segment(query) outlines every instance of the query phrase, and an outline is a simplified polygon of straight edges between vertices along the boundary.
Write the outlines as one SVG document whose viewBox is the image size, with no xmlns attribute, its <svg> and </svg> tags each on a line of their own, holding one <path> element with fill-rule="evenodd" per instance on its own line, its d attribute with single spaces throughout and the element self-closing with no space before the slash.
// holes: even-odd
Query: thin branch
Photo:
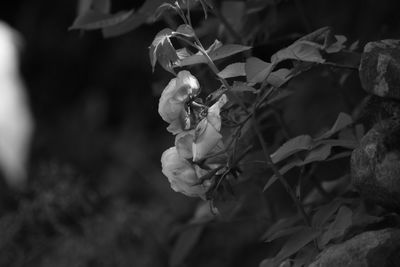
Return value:
<svg viewBox="0 0 400 267">
<path fill-rule="evenodd" d="M 301 203 L 290 186 L 286 180 L 274 164 L 272 160 L 265 141 L 261 133 L 255 117 L 253 115 L 253 126 L 260 142 L 267 164 L 272 170 L 274 174 L 279 180 L 284 187 L 288 194 L 289 194 L 296 206 L 298 211 L 301 215 L 304 221 L 307 226 L 311 226 L 310 220 Z"/>
</svg>

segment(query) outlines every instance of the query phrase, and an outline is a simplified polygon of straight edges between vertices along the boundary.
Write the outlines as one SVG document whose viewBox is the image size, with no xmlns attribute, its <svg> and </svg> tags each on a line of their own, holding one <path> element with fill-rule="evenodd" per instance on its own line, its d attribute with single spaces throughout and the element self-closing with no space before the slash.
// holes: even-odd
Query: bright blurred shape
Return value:
<svg viewBox="0 0 400 267">
<path fill-rule="evenodd" d="M 29 110 L 25 87 L 19 72 L 18 47 L 21 40 L 19 34 L 7 24 L 0 21 L 0 169 L 8 184 L 15 188 L 20 188 L 24 186 L 27 175 L 27 164 L 31 137 L 33 130 L 33 121 Z"/>
</svg>

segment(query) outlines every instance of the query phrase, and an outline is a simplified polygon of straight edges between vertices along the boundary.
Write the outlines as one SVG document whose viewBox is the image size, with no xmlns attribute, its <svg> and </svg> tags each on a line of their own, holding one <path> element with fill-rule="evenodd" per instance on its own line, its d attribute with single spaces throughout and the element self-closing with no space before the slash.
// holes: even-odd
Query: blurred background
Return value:
<svg viewBox="0 0 400 267">
<path fill-rule="evenodd" d="M 173 137 L 165 130 L 166 126 L 157 113 L 159 93 L 173 76 L 158 67 L 152 74 L 148 53 L 148 48 L 157 32 L 166 26 L 163 20 L 151 25 L 146 24 L 120 37 L 104 39 L 99 31 L 84 32 L 68 30 L 77 15 L 77 2 L 68 0 L 15 0 L 0 2 L 0 19 L 8 23 L 22 35 L 23 43 L 20 53 L 20 71 L 26 87 L 30 106 L 35 123 L 35 130 L 31 148 L 27 190 L 22 193 L 10 188 L 2 181 L 0 212 L 0 266 L 256 266 L 269 253 L 265 244 L 259 244 L 257 237 L 264 222 L 244 221 L 188 224 L 198 214 L 207 214 L 200 202 L 172 191 L 167 180 L 161 173 L 160 160 L 161 153 L 173 144 Z M 303 0 L 267 1 L 269 5 L 257 16 L 261 41 L 253 51 L 254 55 L 267 60 L 272 53 L 289 44 L 296 38 L 322 26 L 333 26 L 335 33 L 346 35 L 351 43 L 359 39 L 361 48 L 368 41 L 386 38 L 400 38 L 399 2 L 395 0 L 361 0 L 355 1 Z M 289 126 L 291 134 L 314 133 L 322 127 L 331 125 L 340 111 L 351 112 L 364 95 L 359 85 L 357 75 L 352 75 L 341 85 L 317 71 L 313 71 L 289 83 L 297 91 L 283 115 Z M 120 0 L 112 2 L 112 10 L 138 9 L 144 1 Z M 220 34 L 209 30 L 209 37 Z"/>
</svg>

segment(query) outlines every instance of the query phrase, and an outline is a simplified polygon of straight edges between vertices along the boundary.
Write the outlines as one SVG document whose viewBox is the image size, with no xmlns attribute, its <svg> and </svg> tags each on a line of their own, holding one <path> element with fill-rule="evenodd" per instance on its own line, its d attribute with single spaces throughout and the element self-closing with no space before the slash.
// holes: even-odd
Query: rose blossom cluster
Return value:
<svg viewBox="0 0 400 267">
<path fill-rule="evenodd" d="M 188 71 L 184 70 L 179 72 L 176 78 L 172 79 L 163 91 L 159 101 L 159 105 L 158 110 L 163 120 L 170 124 L 166 129 L 175 135 L 175 146 L 168 149 L 162 154 L 161 160 L 163 173 L 168 179 L 173 190 L 192 197 L 200 197 L 205 199 L 205 195 L 212 185 L 211 180 L 203 180 L 199 178 L 206 176 L 211 170 L 221 166 L 216 159 L 220 158 L 224 153 L 224 146 L 222 140 L 220 111 L 222 107 L 227 101 L 226 95 L 222 95 L 214 104 L 209 107 L 202 104 L 202 100 L 198 96 L 200 92 L 200 86 L 198 80 Z"/>
</svg>

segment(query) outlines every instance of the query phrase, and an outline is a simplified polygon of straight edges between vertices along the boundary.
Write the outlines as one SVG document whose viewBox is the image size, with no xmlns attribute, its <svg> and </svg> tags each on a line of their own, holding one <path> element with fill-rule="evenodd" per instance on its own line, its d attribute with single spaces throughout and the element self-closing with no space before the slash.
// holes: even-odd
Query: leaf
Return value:
<svg viewBox="0 0 400 267">
<path fill-rule="evenodd" d="M 344 202 L 340 199 L 336 199 L 326 204 L 319 207 L 317 211 L 312 218 L 312 226 L 317 229 L 322 229 L 325 225 L 336 212 L 343 203 Z"/>
<path fill-rule="evenodd" d="M 172 68 L 172 64 L 178 60 L 178 56 L 169 38 L 173 35 L 172 29 L 166 28 L 159 32 L 154 39 L 149 49 L 149 53 L 151 65 L 154 72 L 154 70 L 157 60 L 161 66 L 169 72 L 174 73 Z"/>
<path fill-rule="evenodd" d="M 293 226 L 295 227 L 291 227 L 283 229 L 276 231 L 270 236 L 264 241 L 266 242 L 271 242 L 277 239 L 288 236 L 303 230 L 304 228 L 304 226 Z"/>
<path fill-rule="evenodd" d="M 322 63 L 326 61 L 321 56 L 320 50 L 321 46 L 315 43 L 309 41 L 305 41 L 301 40 L 302 41 L 297 41 L 288 47 L 280 50 L 271 57 L 271 62 L 275 65 L 282 61 L 289 59 L 307 62 L 318 63 Z"/>
<path fill-rule="evenodd" d="M 238 53 L 246 51 L 252 48 L 253 47 L 240 45 L 234 44 L 226 44 L 228 45 L 224 45 L 210 52 L 209 55 L 212 60 L 217 60 L 225 58 Z"/>
<path fill-rule="evenodd" d="M 89 10 L 76 18 L 72 26 L 69 28 L 70 30 L 75 29 L 91 30 L 100 29 L 112 26 L 120 23 L 126 20 L 133 14 L 133 10 L 127 11 L 122 11 L 115 14 L 105 14 L 98 11 L 93 10 Z"/>
<path fill-rule="evenodd" d="M 251 49 L 251 47 L 232 44 L 224 45 L 220 46 L 220 42 L 216 40 L 212 46 L 208 49 L 207 48 L 207 52 L 209 56 L 213 61 L 225 58 L 232 55 Z M 180 67 L 198 64 L 205 63 L 207 63 L 207 60 L 205 56 L 199 52 L 198 53 L 180 59 L 175 65 Z"/>
<path fill-rule="evenodd" d="M 301 218 L 299 215 L 293 215 L 295 216 L 291 216 L 279 219 L 279 220 L 270 226 L 266 232 L 261 238 L 262 242 L 263 241 L 271 237 L 276 232 L 291 227 L 302 219 Z"/>
<path fill-rule="evenodd" d="M 313 145 L 313 141 L 311 137 L 308 135 L 301 135 L 287 141 L 272 154 L 271 153 L 271 158 L 274 164 L 279 162 L 288 157 L 298 152 L 303 150 L 307 150 L 311 149 Z"/>
<path fill-rule="evenodd" d="M 270 63 L 265 62 L 258 58 L 254 57 L 251 57 L 246 60 L 245 69 L 246 74 L 247 78 L 247 82 L 252 83 L 260 83 L 264 81 L 271 72 L 274 66 Z"/>
<path fill-rule="evenodd" d="M 342 158 L 349 157 L 351 156 L 352 152 L 350 151 L 346 151 L 344 152 L 338 153 L 332 156 L 325 160 L 327 161 L 331 161 Z"/>
<path fill-rule="evenodd" d="M 227 90 L 224 88 L 220 88 L 210 93 L 206 98 L 206 102 L 207 104 L 212 103 L 216 100 L 220 98 L 224 93 L 226 93 Z"/>
<path fill-rule="evenodd" d="M 335 35 L 335 37 L 332 33 L 332 28 L 330 27 L 325 27 L 318 29 L 311 33 L 299 39 L 298 41 L 303 40 L 312 42 L 317 44 L 320 45 L 320 49 L 325 51 L 327 53 L 336 53 L 343 49 L 344 47 L 344 42 L 346 42 L 346 37 L 341 35 Z"/>
<path fill-rule="evenodd" d="M 382 217 L 380 217 L 367 214 L 364 210 L 364 212 L 357 211 L 353 214 L 352 221 L 352 231 L 354 227 L 361 228 L 363 228 L 362 229 L 374 224 L 382 222 L 385 219 Z"/>
<path fill-rule="evenodd" d="M 328 40 L 327 40 L 331 34 L 332 30 L 331 27 L 326 26 L 318 29 L 298 39 L 297 41 L 308 41 L 320 44 L 322 45 L 328 42 Z"/>
<path fill-rule="evenodd" d="M 335 35 L 336 42 L 333 43 L 327 46 L 324 50 L 328 53 L 335 53 L 339 52 L 344 48 L 345 48 L 344 44 L 347 40 L 347 38 L 345 36 L 341 35 Z"/>
<path fill-rule="evenodd" d="M 306 156 L 304 160 L 296 159 L 290 161 L 282 167 L 279 170 L 279 174 L 283 175 L 295 167 L 298 167 L 318 161 L 322 161 L 327 160 L 331 152 L 331 148 L 332 146 L 328 144 L 329 145 L 325 145 L 319 146 L 310 151 Z M 264 192 L 278 180 L 278 178 L 276 175 L 272 175 L 266 184 L 263 189 Z M 295 153 L 298 151 L 294 152 Z"/>
<path fill-rule="evenodd" d="M 255 93 L 257 92 L 255 88 L 250 86 L 247 84 L 243 82 L 241 82 L 235 81 L 232 86 L 231 89 L 232 92 L 248 92 Z"/>
<path fill-rule="evenodd" d="M 317 144 L 321 144 L 333 146 L 337 146 L 350 149 L 356 149 L 354 148 L 358 147 L 358 141 L 345 139 L 338 139 L 340 140 L 334 139 L 324 139 L 326 140 L 322 140 L 315 143 Z"/>
<path fill-rule="evenodd" d="M 185 24 L 181 24 L 174 33 L 175 34 L 184 35 L 182 36 L 190 37 L 194 37 L 195 35 L 195 33 L 193 29 L 190 25 Z"/>
<path fill-rule="evenodd" d="M 223 46 L 223 45 L 217 38 L 209 47 L 206 51 L 208 54 L 213 51 Z"/>
<path fill-rule="evenodd" d="M 288 163 L 278 170 L 281 175 L 283 175 L 292 169 L 292 168 L 303 165 L 303 161 L 298 159 L 294 159 L 296 160 L 293 160 Z M 263 189 L 264 192 L 278 180 L 278 178 L 276 175 L 272 175 L 266 184 Z"/>
<path fill-rule="evenodd" d="M 170 9 L 177 11 L 177 7 L 174 5 L 170 3 L 165 3 L 161 5 L 157 8 L 157 9 L 154 14 L 154 16 L 153 20 L 155 21 L 161 16 L 165 13 L 164 12 Z"/>
<path fill-rule="evenodd" d="M 268 83 L 277 88 L 278 88 L 285 84 L 291 77 L 291 71 L 288 69 L 282 68 L 278 70 L 271 73 L 267 78 Z"/>
<path fill-rule="evenodd" d="M 189 225 L 189 226 L 185 231 L 181 233 L 173 249 L 170 259 L 170 265 L 172 266 L 176 266 L 181 265 L 194 247 L 198 241 L 202 234 L 204 229 L 205 224 L 200 224 L 196 225 Z"/>
<path fill-rule="evenodd" d="M 165 3 L 174 3 L 176 0 L 146 0 L 142 6 L 136 12 L 131 14 L 127 19 L 122 22 L 112 26 L 102 29 L 103 36 L 107 38 L 121 35 L 133 30 L 140 26 L 147 21 L 150 17 L 155 15 L 159 6 Z"/>
<path fill-rule="evenodd" d="M 304 165 L 317 161 L 323 161 L 328 158 L 331 152 L 331 145 L 322 145 L 312 149 L 306 156 L 302 164 L 303 165 Z"/>
<path fill-rule="evenodd" d="M 284 260 L 300 250 L 309 243 L 320 235 L 320 231 L 314 229 L 309 227 L 303 227 L 303 229 L 289 238 L 275 258 L 275 262 L 280 262 Z"/>
<path fill-rule="evenodd" d="M 346 230 L 351 226 L 352 222 L 352 218 L 353 212 L 346 206 L 341 206 L 335 218 L 335 219 L 330 225 L 327 231 L 325 231 L 321 237 L 320 242 L 321 247 L 325 247 L 331 240 L 342 237 L 345 233 Z"/>
<path fill-rule="evenodd" d="M 207 60 L 201 52 L 197 52 L 196 54 L 192 54 L 185 48 L 178 50 L 179 52 L 178 51 L 179 60 L 175 65 L 180 67 L 198 64 L 205 63 L 207 63 Z M 205 51 L 209 54 L 210 52 L 215 50 L 222 46 L 222 43 L 217 40 L 213 41 L 215 42 Z"/>
<path fill-rule="evenodd" d="M 242 63 L 238 62 L 240 63 L 235 63 L 231 64 L 226 67 L 221 71 L 218 74 L 218 76 L 224 79 L 240 76 L 244 76 L 246 75 L 245 68 L 245 63 Z"/>
<path fill-rule="evenodd" d="M 331 129 L 326 132 L 319 137 L 314 140 L 319 140 L 328 138 L 349 125 L 353 123 L 352 117 L 345 113 L 343 113 L 341 112 L 335 122 Z"/>
<path fill-rule="evenodd" d="M 271 57 L 271 61 L 274 63 L 278 63 L 284 60 L 290 59 L 295 60 L 306 62 L 315 63 L 324 63 L 325 61 L 321 54 L 321 50 L 327 53 L 336 53 L 341 51 L 345 46 L 343 45 L 346 41 L 346 37 L 339 35 L 333 36 L 332 31 L 330 27 L 324 27 L 304 36 L 296 41 L 288 47 L 280 50 Z"/>
</svg>

